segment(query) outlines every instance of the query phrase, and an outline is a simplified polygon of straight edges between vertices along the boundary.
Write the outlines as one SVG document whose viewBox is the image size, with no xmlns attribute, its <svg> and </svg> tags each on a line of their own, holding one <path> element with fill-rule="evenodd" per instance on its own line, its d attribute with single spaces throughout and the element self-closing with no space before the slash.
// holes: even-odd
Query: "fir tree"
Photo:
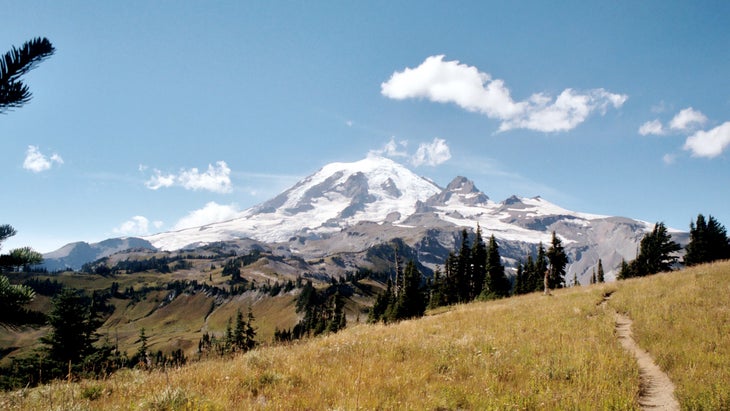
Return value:
<svg viewBox="0 0 730 411">
<path fill-rule="evenodd" d="M 648 275 L 671 270 L 672 266 L 677 262 L 678 258 L 675 254 L 682 248 L 671 239 L 666 227 L 663 223 L 659 222 L 655 226 L 651 233 L 645 235 L 640 244 L 640 251 L 636 261 L 636 270 L 638 276 Z"/>
<path fill-rule="evenodd" d="M 549 262 L 549 268 L 548 285 L 550 289 L 564 287 L 565 283 L 565 270 L 568 263 L 568 259 L 561 241 L 556 235 L 555 231 L 552 232 L 551 245 L 546 255 Z"/>
<path fill-rule="evenodd" d="M 468 236 L 468 232 L 465 228 L 461 234 L 461 245 L 457 259 L 457 263 L 455 279 L 456 279 L 457 302 L 465 302 L 469 301 L 470 287 L 471 258 L 471 249 Z"/>
<path fill-rule="evenodd" d="M 510 291 L 510 283 L 505 274 L 505 270 L 502 264 L 498 246 L 494 234 L 490 238 L 487 253 L 485 288 L 480 297 L 486 299 L 499 298 L 508 296 Z"/>
<path fill-rule="evenodd" d="M 605 281 L 605 276 L 601 258 L 598 261 L 597 275 L 596 279 L 598 283 L 604 283 Z"/>
<path fill-rule="evenodd" d="M 684 257 L 684 263 L 689 266 L 730 258 L 730 244 L 725 227 L 716 220 L 713 216 L 709 216 L 708 221 L 706 221 L 703 215 L 699 214 L 695 223 L 690 223 L 690 241 L 686 247 L 686 253 Z"/>
<path fill-rule="evenodd" d="M 487 273 L 486 263 L 487 261 L 487 249 L 483 239 L 480 225 L 478 223 L 475 237 L 470 254 L 471 259 L 470 280 L 470 290 L 469 299 L 473 299 L 480 295 L 484 287 L 484 284 Z"/>
<path fill-rule="evenodd" d="M 18 50 L 14 47 L 0 59 L 0 115 L 10 109 L 20 107 L 31 100 L 31 94 L 29 88 L 22 82 L 20 78 L 54 53 L 55 49 L 48 39 L 39 37 L 26 42 Z"/>
<path fill-rule="evenodd" d="M 81 365 L 86 358 L 94 353 L 96 349 L 93 345 L 100 338 L 96 332 L 101 322 L 92 310 L 92 299 L 79 290 L 63 289 L 53 300 L 53 307 L 49 316 L 49 323 L 51 327 L 51 332 L 40 340 L 47 346 L 46 351 L 50 360 L 58 363 L 62 367 L 70 362 L 75 366 Z"/>
</svg>

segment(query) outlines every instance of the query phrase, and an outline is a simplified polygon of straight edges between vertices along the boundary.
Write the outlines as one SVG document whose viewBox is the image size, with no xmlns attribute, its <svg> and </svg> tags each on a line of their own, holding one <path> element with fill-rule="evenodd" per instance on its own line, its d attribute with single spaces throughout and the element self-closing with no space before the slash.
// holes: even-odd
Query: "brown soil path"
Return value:
<svg viewBox="0 0 730 411">
<path fill-rule="evenodd" d="M 674 395 L 675 386 L 666 373 L 664 373 L 654 361 L 650 354 L 638 346 L 633 338 L 631 329 L 632 321 L 628 316 L 616 313 L 616 331 L 618 338 L 625 349 L 634 355 L 637 361 L 640 371 L 641 382 L 639 402 L 643 410 L 656 410 L 679 411 L 680 407 Z"/>
<path fill-rule="evenodd" d="M 680 407 L 674 395 L 675 386 L 669 378 L 654 361 L 650 354 L 639 346 L 633 338 L 631 328 L 633 321 L 627 316 L 616 312 L 616 334 L 623 347 L 632 354 L 636 358 L 640 371 L 640 376 L 641 382 L 639 403 L 644 410 L 656 410 L 679 411 Z M 610 293 L 604 296 L 601 306 L 605 308 L 612 294 Z"/>
</svg>

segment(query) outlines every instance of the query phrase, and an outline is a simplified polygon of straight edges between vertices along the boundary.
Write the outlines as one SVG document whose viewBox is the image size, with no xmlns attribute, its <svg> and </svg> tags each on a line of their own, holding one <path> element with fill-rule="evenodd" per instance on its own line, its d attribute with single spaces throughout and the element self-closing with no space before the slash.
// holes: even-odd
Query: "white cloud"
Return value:
<svg viewBox="0 0 730 411">
<path fill-rule="evenodd" d="M 667 165 L 671 165 L 675 163 L 676 161 L 676 157 L 678 157 L 674 154 L 665 154 L 663 157 L 663 162 Z"/>
<path fill-rule="evenodd" d="M 411 159 L 411 163 L 416 167 L 425 164 L 431 166 L 436 166 L 445 162 L 451 158 L 450 150 L 444 139 L 435 138 L 431 143 L 421 143 L 416 153 Z"/>
<path fill-rule="evenodd" d="M 370 150 L 369 155 L 404 158 L 408 160 L 413 166 L 427 165 L 434 166 L 440 165 L 451 158 L 450 150 L 445 140 L 435 137 L 431 143 L 421 143 L 414 155 L 409 154 L 406 149 L 408 144 L 407 140 L 396 141 L 393 136 L 382 148 L 374 150 Z"/>
<path fill-rule="evenodd" d="M 683 148 L 692 152 L 693 157 L 703 157 L 712 158 L 721 154 L 730 143 L 730 121 L 708 131 L 698 131 L 687 138 Z"/>
<path fill-rule="evenodd" d="M 370 150 L 368 155 L 372 155 L 392 157 L 407 157 L 408 155 L 405 149 L 408 143 L 407 140 L 403 140 L 396 142 L 394 137 L 391 137 L 390 141 L 383 146 L 382 148 L 374 150 Z"/>
<path fill-rule="evenodd" d="M 683 131 L 686 130 L 691 129 L 696 126 L 700 126 L 704 124 L 707 120 L 706 116 L 700 112 L 695 110 L 691 107 L 689 107 L 680 111 L 669 123 L 670 128 Z"/>
<path fill-rule="evenodd" d="M 661 135 L 665 134 L 665 131 L 661 121 L 654 119 L 656 120 L 648 121 L 641 125 L 639 129 L 639 133 L 643 136 L 650 135 Z"/>
<path fill-rule="evenodd" d="M 189 190 L 206 190 L 219 193 L 228 193 L 232 191 L 230 176 L 231 171 L 225 161 L 218 161 L 215 166 L 209 163 L 207 171 L 201 173 L 197 168 L 192 168 L 188 170 L 183 169 L 177 175 L 173 174 L 164 174 L 158 169 L 153 170 L 154 175 L 144 184 L 149 188 L 153 190 L 166 187 L 179 186 Z"/>
<path fill-rule="evenodd" d="M 194 227 L 197 227 L 213 223 L 229 220 L 237 217 L 239 213 L 238 208 L 235 204 L 227 205 L 222 205 L 215 202 L 209 202 L 201 209 L 192 211 L 186 216 L 180 219 L 175 225 L 173 229 L 178 230 Z"/>
<path fill-rule="evenodd" d="M 400 100 L 410 98 L 425 98 L 435 102 L 456 104 L 468 111 L 477 112 L 501 121 L 499 130 L 504 131 L 516 128 L 522 128 L 546 132 L 551 132 L 571 130 L 584 121 L 591 114 L 596 111 L 604 113 L 609 106 L 620 107 L 626 100 L 628 96 L 611 93 L 603 89 L 596 89 L 581 93 L 569 88 L 565 90 L 553 101 L 552 97 L 542 93 L 533 94 L 528 100 L 515 102 L 503 80 L 493 78 L 487 73 L 481 72 L 475 67 L 461 64 L 457 61 L 444 61 L 444 55 L 430 56 L 416 68 L 407 68 L 401 72 L 395 72 L 388 81 L 381 84 L 381 93 L 387 97 Z"/>
<path fill-rule="evenodd" d="M 146 217 L 142 216 L 134 216 L 129 220 L 124 222 L 119 226 L 114 228 L 113 231 L 116 234 L 126 236 L 141 236 L 148 235 L 149 231 L 150 221 Z M 152 224 L 158 229 L 162 224 L 161 222 L 157 221 Z"/>
<path fill-rule="evenodd" d="M 26 156 L 23 163 L 23 168 L 30 171 L 37 173 L 48 170 L 55 164 L 62 165 L 64 162 L 60 155 L 55 153 L 50 156 L 50 158 L 40 152 L 39 147 L 30 145 L 26 152 Z"/>
</svg>

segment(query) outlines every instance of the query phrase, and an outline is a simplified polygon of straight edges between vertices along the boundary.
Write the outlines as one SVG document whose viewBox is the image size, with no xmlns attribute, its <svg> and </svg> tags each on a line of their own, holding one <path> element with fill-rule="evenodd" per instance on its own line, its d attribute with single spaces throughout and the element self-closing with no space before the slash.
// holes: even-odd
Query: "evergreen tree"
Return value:
<svg viewBox="0 0 730 411">
<path fill-rule="evenodd" d="M 132 359 L 134 364 L 143 363 L 141 364 L 147 365 L 146 359 L 149 353 L 148 343 L 147 345 L 148 338 L 145 332 L 145 328 L 141 328 L 139 332 L 139 336 L 136 343 L 141 343 L 137 351 Z"/>
<path fill-rule="evenodd" d="M 232 347 L 234 351 L 238 350 L 245 351 L 246 347 L 246 334 L 245 336 L 247 324 L 239 307 L 236 314 L 235 324 L 233 329 L 232 338 Z"/>
<path fill-rule="evenodd" d="M 388 278 L 386 287 L 385 291 L 377 296 L 372 308 L 369 314 L 368 322 L 375 323 L 385 319 L 385 314 L 388 308 L 392 303 L 393 297 L 392 286 L 392 282 L 390 278 Z"/>
<path fill-rule="evenodd" d="M 47 345 L 46 350 L 50 360 L 58 363 L 62 367 L 70 362 L 75 366 L 81 365 L 86 358 L 95 352 L 94 343 L 100 338 L 96 332 L 101 322 L 92 310 L 92 299 L 79 290 L 63 289 L 53 300 L 53 307 L 49 316 L 49 323 L 52 329 L 50 333 L 40 340 Z"/>
<path fill-rule="evenodd" d="M 34 68 L 41 62 L 49 57 L 56 51 L 49 40 L 45 38 L 35 38 L 23 44 L 19 50 L 14 47 L 0 59 L 0 115 L 10 109 L 20 107 L 31 100 L 31 94 L 28 87 L 19 78 Z"/>
<path fill-rule="evenodd" d="M 394 321 L 418 317 L 422 316 L 425 311 L 426 306 L 424 297 L 421 286 L 422 281 L 422 277 L 416 266 L 414 261 L 410 260 L 404 272 L 404 286 L 401 294 L 395 299 L 395 303 L 389 308 L 388 313 L 389 320 Z"/>
<path fill-rule="evenodd" d="M 244 332 L 244 336 L 245 336 L 243 345 L 245 351 L 255 348 L 257 344 L 256 340 L 256 330 L 253 325 L 255 318 L 250 304 L 248 308 L 247 319 L 245 322 Z"/>
<path fill-rule="evenodd" d="M 549 264 L 544 246 L 540 241 L 538 248 L 537 259 L 536 257 L 534 268 L 535 266 L 535 271 L 534 280 L 535 282 L 533 291 L 542 291 L 544 286 L 544 275 L 548 268 Z"/>
<path fill-rule="evenodd" d="M 633 268 L 631 264 L 627 263 L 625 259 L 622 259 L 617 276 L 616 275 L 617 280 L 622 280 L 635 277 L 636 275 Z"/>
<path fill-rule="evenodd" d="M 524 276 L 526 280 L 521 293 L 530 293 L 536 291 L 541 278 L 537 275 L 537 271 L 535 265 L 532 255 L 528 255 L 524 267 Z"/>
<path fill-rule="evenodd" d="M 511 285 L 505 274 L 505 269 L 501 262 L 501 258 L 498 245 L 493 234 L 490 238 L 487 253 L 485 287 L 480 298 L 487 299 L 498 298 L 505 297 L 509 295 Z"/>
<path fill-rule="evenodd" d="M 551 245 L 547 252 L 546 256 L 549 262 L 549 266 L 548 285 L 551 289 L 563 287 L 565 286 L 565 270 L 568 263 L 568 259 L 561 241 L 556 235 L 555 231 L 552 232 Z"/>
<path fill-rule="evenodd" d="M 428 306 L 431 308 L 435 308 L 441 306 L 447 305 L 446 298 L 446 287 L 445 278 L 442 272 L 440 267 L 437 267 L 434 272 L 433 279 L 429 288 L 429 302 Z"/>
<path fill-rule="evenodd" d="M 636 260 L 636 268 L 638 276 L 648 275 L 670 270 L 679 258 L 674 254 L 682 248 L 671 239 L 666 227 L 663 223 L 659 222 L 655 226 L 651 233 L 644 236 L 641 241 L 639 254 Z"/>
<path fill-rule="evenodd" d="M 444 295 L 445 305 L 455 304 L 459 302 L 458 285 L 459 280 L 458 278 L 458 258 L 454 252 L 450 252 L 446 260 L 444 267 L 445 272 L 444 281 Z"/>
<path fill-rule="evenodd" d="M 33 313 L 24 307 L 34 299 L 35 293 L 32 288 L 22 285 L 13 285 L 6 276 L 0 275 L 0 327 L 13 328 L 29 323 L 37 323 L 40 316 Z M 8 254 L 0 254 L 0 273 L 4 269 L 14 269 L 35 264 L 42 262 L 42 255 L 34 251 L 28 247 L 13 250 Z M 15 229 L 9 225 L 0 225 L 0 250 L 3 242 L 17 233 Z"/>
<path fill-rule="evenodd" d="M 522 263 L 520 262 L 517 266 L 513 294 L 516 295 L 524 294 L 525 284 L 526 278 L 525 280 L 525 275 Z"/>
<path fill-rule="evenodd" d="M 465 302 L 469 301 L 470 291 L 471 261 L 471 249 L 467 230 L 463 228 L 461 235 L 461 245 L 457 259 L 456 276 L 455 275 L 456 282 L 457 302 Z"/>
<path fill-rule="evenodd" d="M 721 224 L 711 215 L 706 222 L 703 215 L 699 214 L 695 223 L 690 223 L 690 241 L 686 247 L 686 253 L 684 257 L 684 263 L 689 266 L 730 258 L 730 244 L 725 227 Z"/>
<path fill-rule="evenodd" d="M 487 273 L 486 263 L 487 261 L 487 249 L 483 239 L 480 225 L 478 223 L 475 237 L 470 254 L 471 259 L 470 280 L 470 290 L 469 299 L 473 300 L 475 298 L 480 295 L 484 287 L 484 283 Z"/>
<path fill-rule="evenodd" d="M 604 269 L 602 263 L 602 261 L 599 257 L 598 263 L 597 274 L 597 278 L 596 278 L 598 283 L 603 283 L 605 282 L 605 278 Z"/>
</svg>

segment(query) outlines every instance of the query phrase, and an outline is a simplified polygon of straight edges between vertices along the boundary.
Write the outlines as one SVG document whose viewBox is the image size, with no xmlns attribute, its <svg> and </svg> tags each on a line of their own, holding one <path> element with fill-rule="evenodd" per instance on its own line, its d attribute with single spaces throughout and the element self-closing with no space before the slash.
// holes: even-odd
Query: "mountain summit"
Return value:
<svg viewBox="0 0 730 411">
<path fill-rule="evenodd" d="M 271 200 L 242 212 L 238 218 L 224 222 L 146 237 L 152 244 L 161 249 L 172 250 L 209 242 L 230 240 L 240 238 L 250 238 L 265 242 L 285 242 L 296 236 L 311 238 L 319 238 L 364 221 L 379 223 L 399 223 L 415 212 L 416 205 L 441 192 L 441 188 L 434 183 L 417 175 L 403 166 L 389 159 L 375 156 L 370 156 L 362 160 L 351 163 L 331 163 Z"/>
</svg>

